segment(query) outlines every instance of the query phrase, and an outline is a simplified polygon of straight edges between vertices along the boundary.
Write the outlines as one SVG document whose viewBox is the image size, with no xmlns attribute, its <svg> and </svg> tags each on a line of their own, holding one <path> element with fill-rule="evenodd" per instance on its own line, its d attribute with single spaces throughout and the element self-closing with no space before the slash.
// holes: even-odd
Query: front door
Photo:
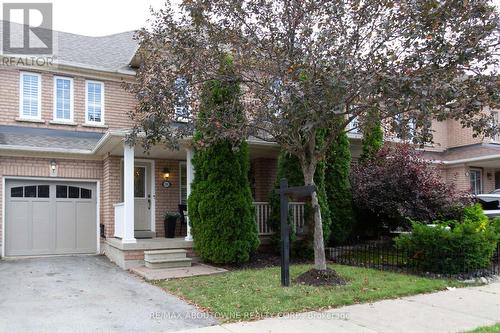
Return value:
<svg viewBox="0 0 500 333">
<path fill-rule="evenodd" d="M 135 207 L 134 211 L 135 229 L 137 231 L 151 231 L 151 165 L 147 163 L 136 163 L 134 169 L 134 189 Z"/>
</svg>

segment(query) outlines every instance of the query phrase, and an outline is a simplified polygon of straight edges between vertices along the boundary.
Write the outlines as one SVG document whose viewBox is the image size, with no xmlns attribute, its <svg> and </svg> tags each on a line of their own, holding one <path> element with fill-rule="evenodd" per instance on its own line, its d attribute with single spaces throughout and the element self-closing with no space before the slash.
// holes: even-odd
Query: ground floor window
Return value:
<svg viewBox="0 0 500 333">
<path fill-rule="evenodd" d="M 470 181 L 471 191 L 474 194 L 479 194 L 483 191 L 481 189 L 482 187 L 481 170 L 477 169 L 471 169 L 469 172 L 470 177 Z"/>
</svg>

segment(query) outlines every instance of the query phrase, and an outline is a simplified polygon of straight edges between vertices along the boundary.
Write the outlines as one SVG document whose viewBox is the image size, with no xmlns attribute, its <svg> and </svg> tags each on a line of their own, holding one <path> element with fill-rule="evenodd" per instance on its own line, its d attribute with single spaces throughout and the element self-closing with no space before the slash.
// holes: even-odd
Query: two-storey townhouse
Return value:
<svg viewBox="0 0 500 333">
<path fill-rule="evenodd" d="M 189 140 L 184 141 L 180 150 L 170 150 L 159 144 L 146 153 L 141 146 L 130 147 L 123 141 L 132 124 L 128 114 L 135 106 L 134 97 L 124 89 L 123 84 L 134 81 L 137 45 L 132 31 L 103 37 L 90 37 L 54 31 L 57 42 L 56 61 L 53 66 L 0 66 L 0 240 L 2 257 L 88 253 L 104 253 L 123 268 L 143 265 L 144 251 L 158 249 L 193 248 L 187 223 L 177 225 L 176 238 L 166 240 L 163 225 L 165 211 L 177 212 L 186 202 L 193 176 L 191 160 L 193 152 Z M 435 144 L 427 149 L 427 156 L 442 163 L 444 179 L 456 182 L 463 189 L 473 187 L 475 191 L 487 191 L 500 186 L 500 153 L 500 147 L 488 139 L 474 139 L 470 132 L 452 120 L 435 124 Z M 274 183 L 279 149 L 275 144 L 250 139 L 249 143 L 251 159 L 251 183 L 256 209 L 256 222 L 261 236 L 270 233 L 265 223 L 269 214 L 268 195 Z M 356 133 L 355 122 L 350 137 L 354 159 L 359 156 L 361 135 Z M 300 220 L 303 209 L 298 205 L 294 217 Z"/>
<path fill-rule="evenodd" d="M 138 43 L 133 39 L 134 31 L 101 37 L 90 37 L 54 31 L 57 42 L 56 59 L 54 66 L 0 66 L 0 173 L 1 179 L 0 212 L 1 256 L 5 257 L 103 252 L 124 268 L 141 264 L 145 250 L 193 247 L 187 223 L 177 225 L 175 239 L 165 239 L 163 224 L 165 211 L 178 212 L 180 204 L 185 204 L 193 174 L 191 162 L 192 150 L 187 140 L 180 150 L 170 150 L 160 145 L 145 153 L 141 146 L 130 147 L 124 143 L 125 134 L 133 126 L 128 114 L 135 106 L 133 96 L 124 89 L 123 84 L 134 79 L 134 56 Z M 252 172 L 251 179 L 261 230 L 264 230 L 263 222 L 268 213 L 266 201 L 275 177 L 277 146 L 251 139 L 250 144 Z"/>
</svg>

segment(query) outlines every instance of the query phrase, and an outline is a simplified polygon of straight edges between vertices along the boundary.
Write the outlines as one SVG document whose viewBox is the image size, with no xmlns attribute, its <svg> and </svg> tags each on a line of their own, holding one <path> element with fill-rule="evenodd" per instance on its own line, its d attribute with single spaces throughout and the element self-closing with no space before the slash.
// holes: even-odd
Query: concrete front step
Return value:
<svg viewBox="0 0 500 333">
<path fill-rule="evenodd" d="M 152 231 L 140 230 L 135 230 L 134 233 L 134 237 L 138 239 L 148 239 L 156 237 L 156 232 Z"/>
<path fill-rule="evenodd" d="M 191 266 L 192 262 L 191 258 L 174 258 L 176 259 L 160 260 L 145 260 L 145 266 L 152 269 L 167 268 L 192 267 Z"/>
<path fill-rule="evenodd" d="M 145 261 L 160 260 L 167 261 L 171 259 L 187 258 L 187 251 L 183 249 L 173 249 L 171 250 L 160 250 L 144 251 L 144 259 Z"/>
</svg>

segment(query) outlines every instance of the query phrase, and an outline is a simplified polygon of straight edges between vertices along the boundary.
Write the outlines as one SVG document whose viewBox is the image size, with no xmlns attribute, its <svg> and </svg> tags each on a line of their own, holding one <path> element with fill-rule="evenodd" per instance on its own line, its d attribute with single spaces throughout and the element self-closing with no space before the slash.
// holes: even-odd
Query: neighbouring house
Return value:
<svg viewBox="0 0 500 333">
<path fill-rule="evenodd" d="M 129 147 L 123 141 L 132 124 L 128 114 L 135 106 L 134 97 L 124 90 L 123 83 L 133 81 L 138 59 L 134 58 L 137 47 L 133 31 L 101 37 L 90 37 L 55 31 L 57 60 L 54 66 L 0 66 L 0 165 L 1 257 L 95 253 L 104 253 L 124 269 L 143 264 L 144 251 L 163 249 L 192 249 L 192 240 L 187 223 L 177 223 L 176 238 L 165 238 L 163 218 L 166 211 L 179 212 L 179 205 L 185 204 L 193 177 L 192 158 L 193 152 L 189 140 L 185 140 L 179 150 L 170 150 L 159 144 L 146 153 L 141 146 Z M 455 121 L 435 123 L 435 144 L 426 148 L 428 156 L 443 162 L 443 177 L 477 193 L 500 187 L 500 145 L 489 139 L 475 139 Z M 269 214 L 268 194 L 274 185 L 279 149 L 275 144 L 253 139 L 249 141 L 251 161 L 250 180 L 256 208 L 256 223 L 261 237 L 271 232 L 265 223 Z M 354 127 L 350 135 L 354 159 L 359 156 L 361 136 Z M 303 203 L 293 203 L 293 215 L 299 228 L 303 220 Z"/>
</svg>

